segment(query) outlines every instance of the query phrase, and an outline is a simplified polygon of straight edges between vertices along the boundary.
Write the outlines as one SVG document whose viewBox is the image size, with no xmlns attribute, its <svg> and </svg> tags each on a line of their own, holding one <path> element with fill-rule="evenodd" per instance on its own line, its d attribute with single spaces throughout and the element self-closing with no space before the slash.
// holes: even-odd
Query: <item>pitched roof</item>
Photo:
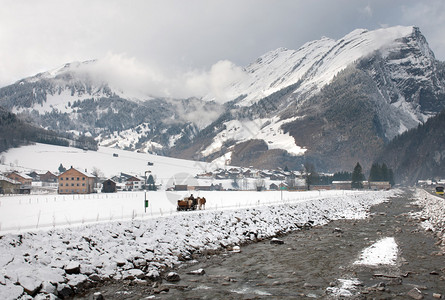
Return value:
<svg viewBox="0 0 445 300">
<path fill-rule="evenodd" d="M 8 182 L 14 184 L 21 184 L 20 182 L 13 180 L 4 176 L 0 175 L 0 180 Z"/>
<path fill-rule="evenodd" d="M 17 172 L 15 171 L 10 174 L 15 174 L 25 179 L 30 179 L 32 180 L 33 178 L 26 174 L 21 172 Z"/>
<path fill-rule="evenodd" d="M 92 178 L 93 178 L 97 177 L 91 174 L 80 170 L 76 168 L 71 167 L 70 169 L 64 172 L 59 175 L 60 176 L 64 174 L 70 170 L 74 170 L 78 172 L 87 177 Z"/>
</svg>

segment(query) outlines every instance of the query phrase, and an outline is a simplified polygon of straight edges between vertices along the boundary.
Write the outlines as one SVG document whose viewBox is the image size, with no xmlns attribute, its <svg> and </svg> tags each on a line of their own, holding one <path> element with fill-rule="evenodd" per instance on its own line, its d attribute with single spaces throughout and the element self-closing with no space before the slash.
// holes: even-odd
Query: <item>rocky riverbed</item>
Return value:
<svg viewBox="0 0 445 300">
<path fill-rule="evenodd" d="M 266 239 L 253 243 L 244 244 L 239 247 L 228 247 L 216 255 L 204 252 L 199 255 L 194 255 L 191 260 L 167 271 L 164 276 L 157 281 L 135 280 L 122 280 L 118 282 L 104 283 L 75 299 L 141 299 L 272 299 L 324 298 L 383 299 L 442 299 L 445 294 L 445 271 L 443 223 L 445 214 L 443 214 L 444 200 L 421 191 L 407 190 L 383 203 L 373 207 L 369 218 L 358 220 L 335 220 L 324 225 L 313 226 L 309 222 L 299 230 L 279 236 L 274 240 Z"/>
</svg>

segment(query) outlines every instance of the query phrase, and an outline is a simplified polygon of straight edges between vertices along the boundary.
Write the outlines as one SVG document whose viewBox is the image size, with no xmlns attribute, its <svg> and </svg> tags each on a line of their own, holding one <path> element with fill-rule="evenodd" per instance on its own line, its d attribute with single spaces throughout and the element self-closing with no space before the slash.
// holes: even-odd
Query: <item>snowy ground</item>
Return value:
<svg viewBox="0 0 445 300">
<path fill-rule="evenodd" d="M 16 215 L 15 218 L 22 221 L 22 232 L 5 234 L 0 238 L 0 299 L 13 299 L 25 294 L 33 294 L 38 298 L 48 294 L 69 293 L 90 282 L 108 279 L 139 278 L 155 278 L 165 269 L 179 263 L 182 259 L 191 257 L 192 253 L 225 249 L 226 247 L 273 236 L 278 233 L 295 230 L 310 220 L 315 225 L 325 224 L 330 220 L 344 218 L 364 218 L 369 207 L 385 200 L 396 192 L 328 192 L 314 193 L 286 192 L 281 203 L 281 193 L 265 192 L 211 192 L 205 195 L 208 199 L 208 207 L 206 211 L 187 212 L 166 211 L 160 216 L 151 215 L 148 211 L 146 217 L 138 213 L 133 220 L 104 222 L 96 224 L 61 226 L 55 222 L 52 229 L 44 230 L 23 231 L 26 226 L 35 225 L 35 221 L 28 221 L 25 215 Z M 110 199 L 65 199 L 57 212 L 57 216 L 66 214 L 72 210 L 77 212 L 69 217 L 75 219 L 88 219 L 85 215 L 91 211 L 93 216 L 95 207 L 102 207 L 103 202 L 129 204 L 136 203 L 140 212 L 143 207 L 142 192 L 138 197 L 114 200 Z M 17 204 L 32 207 L 22 210 L 40 217 L 40 224 L 47 223 L 56 213 L 44 211 L 48 208 L 45 200 L 34 205 L 32 198 L 30 203 Z M 165 198 L 159 201 L 162 205 L 151 202 L 152 212 L 163 205 L 173 205 L 164 191 Z M 6 199 L 2 198 L 1 211 L 5 210 L 12 214 L 17 211 L 12 204 L 6 204 Z M 122 210 L 123 205 L 115 205 Z M 58 205 L 51 203 L 50 207 Z"/>
<path fill-rule="evenodd" d="M 422 208 L 421 214 L 417 216 L 423 221 L 422 226 L 427 230 L 435 231 L 437 238 L 443 241 L 442 242 L 441 246 L 444 251 L 445 249 L 445 200 L 443 196 L 442 197 L 431 194 L 422 189 L 416 189 L 415 199 L 419 199 L 415 203 Z"/>
<path fill-rule="evenodd" d="M 167 216 L 182 216 L 181 212 L 176 212 L 177 200 L 190 196 L 190 192 L 165 191 L 145 192 L 123 192 L 107 194 L 102 193 L 85 195 L 59 195 L 55 194 L 45 195 L 0 196 L 0 233 L 19 232 L 40 229 L 49 229 L 64 226 L 77 226 L 94 223 L 122 220 L 146 219 Z M 211 191 L 207 192 L 203 191 L 194 192 L 194 197 L 203 197 L 207 198 L 206 210 L 211 211 L 246 208 L 277 204 L 303 202 L 309 200 L 323 199 L 348 195 L 359 195 L 364 192 L 332 190 L 330 191 L 307 191 L 303 192 L 273 191 L 258 192 L 246 191 L 229 191 L 221 192 Z M 145 210 L 144 199 L 148 200 L 149 206 Z"/>
<path fill-rule="evenodd" d="M 105 147 L 99 147 L 98 151 L 85 151 L 81 149 L 42 144 L 37 144 L 10 149 L 6 152 L 0 153 L 0 172 L 7 172 L 12 171 L 45 173 L 50 171 L 56 174 L 61 163 L 67 169 L 72 166 L 80 170 L 86 170 L 90 173 L 96 171 L 99 175 L 107 178 L 124 173 L 138 176 L 142 178 L 149 173 L 154 176 L 157 185 L 163 190 L 176 185 L 205 186 L 220 185 L 225 189 L 233 188 L 233 180 L 199 179 L 195 178 L 196 175 L 212 171 L 221 168 L 231 168 L 225 165 L 225 161 L 218 159 L 211 163 L 178 159 L 144 153 L 140 153 Z M 242 190 L 256 189 L 256 180 L 252 178 L 244 180 L 239 180 L 239 185 Z M 272 182 L 279 185 L 281 181 L 264 180 L 265 187 L 269 187 Z"/>
<path fill-rule="evenodd" d="M 96 169 L 102 176 L 109 177 L 120 174 L 121 172 L 134 175 L 144 176 L 146 171 L 150 171 L 156 178 L 156 183 L 164 186 L 178 184 L 187 184 L 191 180 L 196 185 L 195 175 L 215 170 L 219 165 L 187 160 L 173 158 L 104 147 L 99 147 L 98 151 L 86 151 L 77 148 L 56 146 L 43 144 L 36 144 L 10 149 L 6 152 L 0 154 L 2 164 L 0 164 L 0 171 L 4 172 L 15 170 L 28 172 L 34 170 L 39 173 L 49 171 L 56 173 L 61 163 L 67 170 L 72 166 L 80 170 L 86 170 L 91 173 Z M 148 165 L 149 162 L 154 164 L 151 166 Z"/>
</svg>

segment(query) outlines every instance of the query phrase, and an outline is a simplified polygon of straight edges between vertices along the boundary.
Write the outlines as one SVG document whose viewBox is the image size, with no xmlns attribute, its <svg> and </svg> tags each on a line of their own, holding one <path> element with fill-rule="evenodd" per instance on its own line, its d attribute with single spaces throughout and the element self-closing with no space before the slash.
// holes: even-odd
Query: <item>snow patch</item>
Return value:
<svg viewBox="0 0 445 300">
<path fill-rule="evenodd" d="M 355 278 L 350 278 L 352 279 L 338 279 L 338 283 L 339 283 L 338 287 L 330 287 L 326 289 L 328 294 L 337 298 L 340 297 L 351 297 L 355 295 L 354 291 L 356 290 L 356 286 L 358 286 L 362 283 L 359 279 Z"/>
<path fill-rule="evenodd" d="M 293 121 L 301 117 L 296 117 L 284 120 L 280 120 L 278 116 L 271 119 L 243 120 L 232 120 L 224 123 L 225 129 L 215 136 L 211 145 L 200 153 L 204 156 L 208 156 L 216 152 L 220 151 L 224 144 L 229 141 L 233 141 L 239 143 L 254 139 L 259 139 L 265 141 L 269 149 L 282 149 L 287 151 L 291 154 L 296 156 L 303 155 L 307 149 L 305 149 L 296 145 L 294 138 L 287 133 L 286 133 L 280 128 L 284 124 Z"/>
<path fill-rule="evenodd" d="M 387 237 L 378 241 L 369 247 L 363 250 L 360 256 L 359 260 L 355 261 L 353 265 L 365 265 L 369 266 L 388 265 L 395 265 L 398 254 L 398 246 L 395 241 L 394 237 Z"/>
</svg>

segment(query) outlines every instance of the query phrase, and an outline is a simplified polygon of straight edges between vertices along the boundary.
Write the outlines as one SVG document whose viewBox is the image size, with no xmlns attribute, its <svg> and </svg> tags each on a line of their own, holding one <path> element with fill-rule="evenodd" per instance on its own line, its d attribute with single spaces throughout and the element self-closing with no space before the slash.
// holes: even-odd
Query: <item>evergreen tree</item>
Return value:
<svg viewBox="0 0 445 300">
<path fill-rule="evenodd" d="M 389 181 L 389 171 L 387 166 L 384 162 L 381 167 L 381 181 Z"/>
<path fill-rule="evenodd" d="M 338 172 L 334 173 L 333 178 L 332 176 L 332 181 L 350 181 L 352 176 L 353 175 L 349 172 L 343 171 L 342 172 Z"/>
<path fill-rule="evenodd" d="M 388 180 L 392 187 L 395 184 L 393 171 L 392 169 L 389 169 L 388 174 Z"/>
<path fill-rule="evenodd" d="M 63 163 L 60 164 L 58 169 L 59 173 L 63 173 L 67 170 L 66 169 L 62 164 Z"/>
<path fill-rule="evenodd" d="M 384 163 L 381 165 L 377 164 L 379 163 L 374 163 L 371 168 L 369 177 L 369 181 L 387 181 L 392 185 L 394 185 L 394 177 L 393 170 L 387 167 L 388 166 Z"/>
<path fill-rule="evenodd" d="M 352 175 L 352 188 L 361 189 L 363 188 L 363 184 L 362 182 L 365 178 L 363 174 L 361 165 L 357 162 L 356 166 L 354 168 Z"/>
<path fill-rule="evenodd" d="M 151 175 L 150 174 L 147 180 L 147 183 L 148 187 L 147 185 L 148 190 L 152 191 L 156 191 L 157 189 L 155 182 L 155 180 L 153 176 Z"/>
<path fill-rule="evenodd" d="M 380 173 L 380 168 L 379 164 L 375 163 L 373 164 L 372 165 L 370 171 L 369 179 L 367 180 L 372 181 L 379 181 L 381 176 Z"/>
<path fill-rule="evenodd" d="M 315 185 L 319 183 L 319 176 L 316 170 L 314 165 L 311 163 L 305 163 L 304 166 L 305 170 L 304 170 L 306 177 L 306 181 L 307 189 L 310 190 L 310 186 L 313 185 Z"/>
</svg>

